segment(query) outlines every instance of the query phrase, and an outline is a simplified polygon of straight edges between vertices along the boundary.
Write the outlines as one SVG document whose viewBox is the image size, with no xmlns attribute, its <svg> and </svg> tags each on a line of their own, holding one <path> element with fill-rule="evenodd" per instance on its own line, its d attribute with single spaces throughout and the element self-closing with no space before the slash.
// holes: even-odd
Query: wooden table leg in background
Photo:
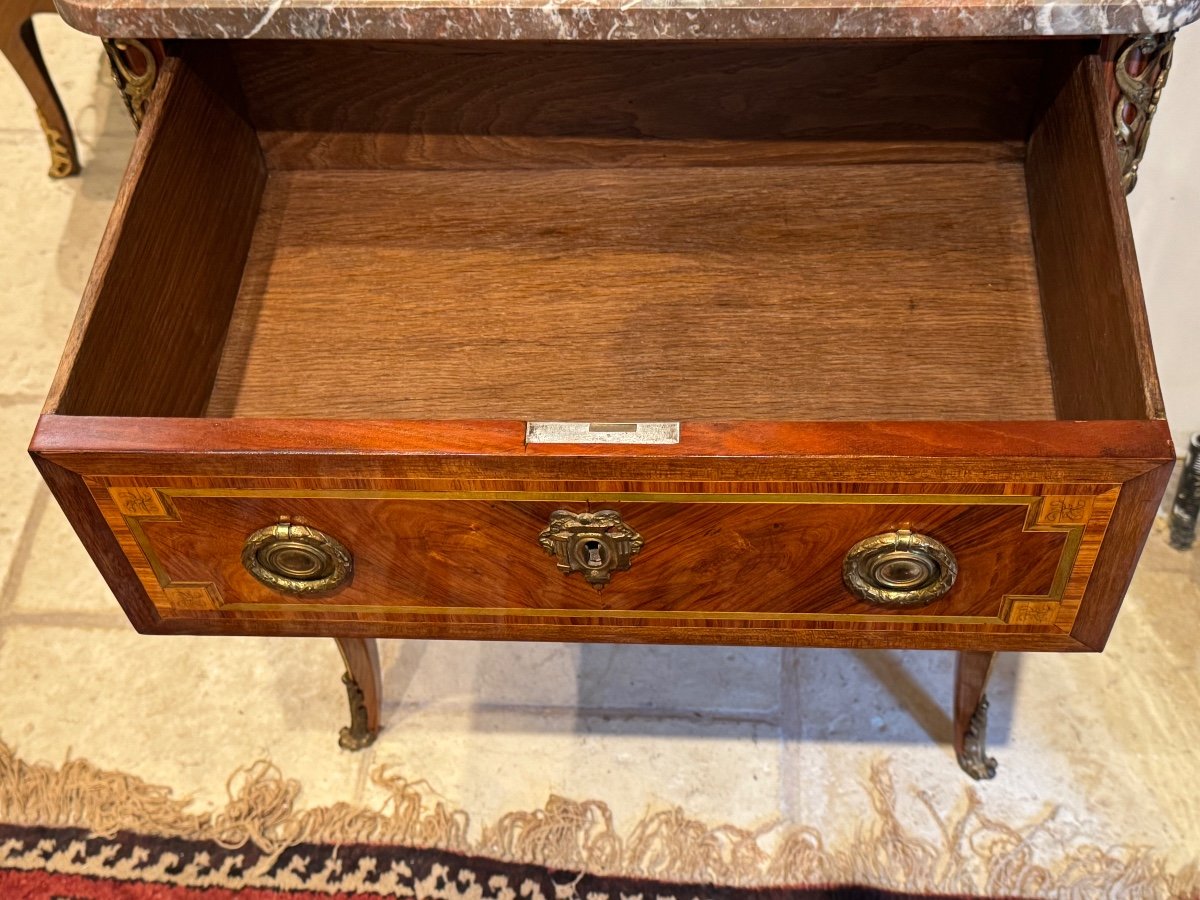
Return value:
<svg viewBox="0 0 1200 900">
<path fill-rule="evenodd" d="M 350 725 L 342 728 L 339 737 L 340 746 L 349 750 L 359 750 L 371 745 L 379 733 L 382 690 L 381 673 L 377 645 L 374 638 L 335 638 L 346 668 L 342 679 L 346 687 L 350 710 Z"/>
<path fill-rule="evenodd" d="M 33 13 L 56 12 L 51 0 L 6 0 L 0 3 L 0 49 L 23 81 L 36 106 L 41 126 L 45 134 L 51 156 L 50 176 L 58 178 L 69 176 L 79 171 L 79 164 L 71 127 L 43 60 L 33 27 L 32 17 Z"/>
<path fill-rule="evenodd" d="M 987 699 L 985 689 L 995 655 L 995 652 L 958 652 L 955 677 L 954 725 L 954 743 L 958 761 L 963 770 L 976 780 L 993 778 L 996 774 L 997 762 L 986 754 Z"/>
</svg>

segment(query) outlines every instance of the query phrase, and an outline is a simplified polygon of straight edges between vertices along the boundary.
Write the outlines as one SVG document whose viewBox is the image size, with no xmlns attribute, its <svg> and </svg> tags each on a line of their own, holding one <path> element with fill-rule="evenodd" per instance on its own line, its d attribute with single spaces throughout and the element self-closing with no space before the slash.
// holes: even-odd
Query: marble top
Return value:
<svg viewBox="0 0 1200 900">
<path fill-rule="evenodd" d="M 189 38 L 517 40 L 750 39 L 1051 36 L 1170 31 L 1200 17 L 1200 0 L 815 0 L 465 0 L 55 0 L 64 20 L 82 31 L 106 37 Z"/>
</svg>

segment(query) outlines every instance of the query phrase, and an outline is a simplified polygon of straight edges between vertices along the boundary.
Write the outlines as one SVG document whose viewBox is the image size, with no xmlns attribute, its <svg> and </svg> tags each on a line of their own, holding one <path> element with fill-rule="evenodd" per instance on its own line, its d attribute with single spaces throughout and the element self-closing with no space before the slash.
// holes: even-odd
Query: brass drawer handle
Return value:
<svg viewBox="0 0 1200 900">
<path fill-rule="evenodd" d="M 844 561 L 843 576 L 846 587 L 860 599 L 877 605 L 891 607 L 912 607 L 925 605 L 945 595 L 954 584 L 958 571 L 955 557 L 946 546 L 933 538 L 906 530 L 899 530 L 860 541 L 851 548 Z"/>
<path fill-rule="evenodd" d="M 246 539 L 242 554 L 242 563 L 249 573 L 264 585 L 280 592 L 298 595 L 326 593 L 342 587 L 352 574 L 352 556 L 344 546 L 331 536 L 317 529 L 302 525 L 282 522 L 257 530 Z"/>
<path fill-rule="evenodd" d="M 632 558 L 642 549 L 644 542 L 640 535 L 624 523 L 619 513 L 611 510 L 578 513 L 562 510 L 551 513 L 548 527 L 539 534 L 539 545 L 550 555 L 555 557 L 558 569 L 565 573 L 580 572 L 588 583 L 600 591 L 610 580 L 613 572 L 629 570 Z"/>
</svg>

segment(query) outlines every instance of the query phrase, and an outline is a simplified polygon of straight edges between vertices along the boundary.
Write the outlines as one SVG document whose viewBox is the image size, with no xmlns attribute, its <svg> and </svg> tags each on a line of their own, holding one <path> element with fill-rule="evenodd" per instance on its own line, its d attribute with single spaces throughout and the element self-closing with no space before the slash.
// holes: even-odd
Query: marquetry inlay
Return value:
<svg viewBox="0 0 1200 900">
<path fill-rule="evenodd" d="M 1111 488 L 1100 494 L 865 494 L 843 493 L 784 494 L 625 494 L 609 496 L 585 495 L 590 502 L 845 504 L 886 504 L 1013 505 L 1026 507 L 1024 532 L 1062 533 L 1066 536 L 1051 586 L 1045 595 L 1005 595 L 997 616 L 934 615 L 872 615 L 868 613 L 775 613 L 723 611 L 692 614 L 685 610 L 522 609 L 509 607 L 370 605 L 267 598 L 224 598 L 215 583 L 174 582 L 142 523 L 181 521 L 174 498 L 310 498 L 381 500 L 413 499 L 523 501 L 550 500 L 568 502 L 581 499 L 559 492 L 456 492 L 344 490 L 295 491 L 289 490 L 114 485 L 101 487 L 111 508 L 110 525 L 147 563 L 139 574 L 163 615 L 184 615 L 197 611 L 240 613 L 319 612 L 335 618 L 339 614 L 427 615 L 431 614 L 495 616 L 646 619 L 821 620 L 855 622 L 945 622 L 1070 628 L 1119 489 Z"/>
</svg>

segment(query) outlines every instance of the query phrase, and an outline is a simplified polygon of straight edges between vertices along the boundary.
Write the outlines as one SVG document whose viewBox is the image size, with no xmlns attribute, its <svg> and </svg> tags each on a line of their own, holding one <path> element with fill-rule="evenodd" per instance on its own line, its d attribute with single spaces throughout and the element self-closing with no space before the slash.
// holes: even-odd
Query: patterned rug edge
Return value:
<svg viewBox="0 0 1200 900">
<path fill-rule="evenodd" d="M 541 810 L 509 812 L 471 836 L 471 817 L 390 765 L 377 765 L 371 780 L 387 799 L 376 809 L 342 803 L 319 807 L 299 808 L 300 784 L 263 760 L 231 774 L 223 809 L 197 813 L 170 788 L 73 758 L 60 766 L 26 762 L 0 740 L 0 873 L 0 878 L 29 878 L 33 872 L 159 885 L 161 897 L 186 897 L 194 889 L 213 900 L 223 891 L 286 892 L 291 896 L 411 895 L 479 900 L 527 897 L 531 900 L 630 896 L 740 898 L 785 896 L 866 898 L 918 896 L 1200 898 L 1200 862 L 1172 870 L 1153 849 L 1089 841 L 1056 826 L 1054 809 L 1017 826 L 987 816 L 978 792 L 968 785 L 955 810 L 937 810 L 929 796 L 915 790 L 909 800 L 921 804 L 936 825 L 936 839 L 916 833 L 902 823 L 889 760 L 874 763 L 864 783 L 875 817 L 859 823 L 851 840 L 832 848 L 816 828 L 778 823 L 757 830 L 699 822 L 677 807 L 646 814 L 626 835 L 618 834 L 611 809 L 604 802 L 551 796 Z M 777 836 L 769 850 L 763 846 L 768 831 Z M 14 881 L 2 896 L 17 896 Z"/>
<path fill-rule="evenodd" d="M 517 897 L 540 900 L 627 898 L 693 900 L 911 900 L 932 895 L 857 885 L 785 885 L 750 887 L 671 883 L 649 879 L 595 874 L 460 854 L 439 849 L 359 844 L 299 844 L 268 855 L 250 845 L 237 849 L 223 848 L 211 841 L 193 841 L 123 832 L 107 837 L 96 836 L 85 829 L 0 825 L 0 895 L 6 899 L 66 895 L 74 900 L 139 896 L 130 886 L 145 885 L 152 897 L 255 900 L 285 894 L 291 900 L 336 900 L 367 895 L 428 897 L 449 900 L 506 900 Z"/>
</svg>

